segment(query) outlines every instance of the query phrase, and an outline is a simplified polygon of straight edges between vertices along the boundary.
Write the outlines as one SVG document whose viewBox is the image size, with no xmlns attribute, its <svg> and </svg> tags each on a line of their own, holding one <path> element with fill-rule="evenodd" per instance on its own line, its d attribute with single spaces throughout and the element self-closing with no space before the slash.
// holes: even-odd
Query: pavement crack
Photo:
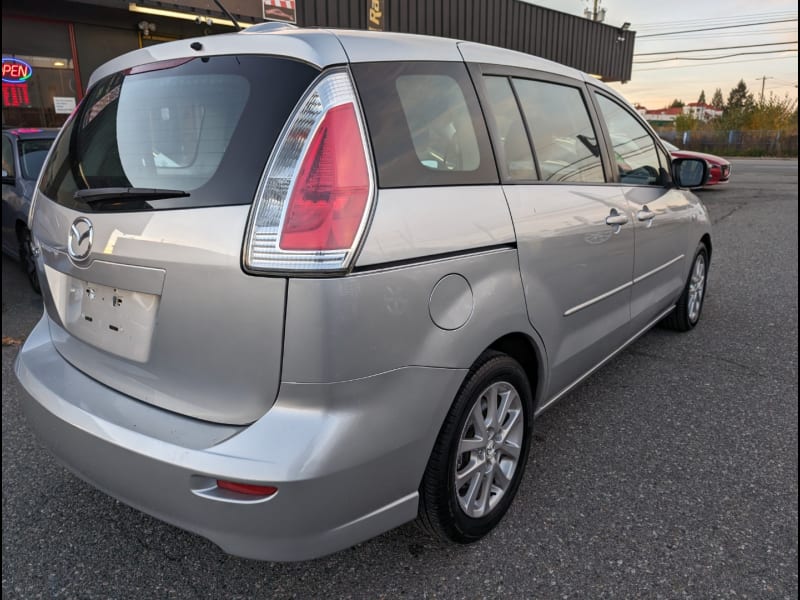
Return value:
<svg viewBox="0 0 800 600">
<path fill-rule="evenodd" d="M 712 220 L 712 224 L 716 225 L 724 221 L 746 206 L 747 206 L 747 203 L 738 203 L 733 205 L 729 211 L 716 217 L 716 218 Z"/>
</svg>

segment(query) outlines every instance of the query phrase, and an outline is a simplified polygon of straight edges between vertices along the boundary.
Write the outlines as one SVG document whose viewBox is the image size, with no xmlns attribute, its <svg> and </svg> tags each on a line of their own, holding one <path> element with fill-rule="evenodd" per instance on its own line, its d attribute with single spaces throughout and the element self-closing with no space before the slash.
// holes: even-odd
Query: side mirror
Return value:
<svg viewBox="0 0 800 600">
<path fill-rule="evenodd" d="M 695 188 L 702 187 L 708 178 L 709 172 L 707 162 L 701 159 L 689 158 L 677 158 L 672 160 L 672 173 L 673 179 L 679 188 Z"/>
</svg>

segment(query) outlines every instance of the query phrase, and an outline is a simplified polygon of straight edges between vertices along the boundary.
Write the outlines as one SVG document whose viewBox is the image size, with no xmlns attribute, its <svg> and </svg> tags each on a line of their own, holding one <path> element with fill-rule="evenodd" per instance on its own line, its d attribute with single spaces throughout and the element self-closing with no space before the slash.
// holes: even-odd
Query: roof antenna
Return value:
<svg viewBox="0 0 800 600">
<path fill-rule="evenodd" d="M 243 28 L 240 26 L 238 22 L 228 10 L 223 5 L 220 0 L 213 0 L 215 4 L 219 7 L 226 16 L 233 24 L 234 28 L 238 31 L 242 31 Z"/>
</svg>

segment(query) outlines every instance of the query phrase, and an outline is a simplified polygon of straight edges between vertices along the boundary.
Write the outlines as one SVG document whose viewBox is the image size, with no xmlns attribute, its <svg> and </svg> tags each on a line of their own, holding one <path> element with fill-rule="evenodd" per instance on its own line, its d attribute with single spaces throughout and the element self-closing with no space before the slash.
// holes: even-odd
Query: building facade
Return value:
<svg viewBox="0 0 800 600">
<path fill-rule="evenodd" d="M 90 75 L 100 64 L 131 50 L 166 41 L 234 31 L 226 15 L 210 0 L 185 0 L 173 2 L 150 0 L 4 0 L 2 6 L 3 98 L 3 127 L 59 127 L 84 95 Z M 291 21 L 300 26 L 312 26 L 383 30 L 442 36 L 486 43 L 530 53 L 578 68 L 607 81 L 627 81 L 630 76 L 635 32 L 513 0 L 222 0 L 227 9 L 244 27 L 267 20 Z"/>
</svg>

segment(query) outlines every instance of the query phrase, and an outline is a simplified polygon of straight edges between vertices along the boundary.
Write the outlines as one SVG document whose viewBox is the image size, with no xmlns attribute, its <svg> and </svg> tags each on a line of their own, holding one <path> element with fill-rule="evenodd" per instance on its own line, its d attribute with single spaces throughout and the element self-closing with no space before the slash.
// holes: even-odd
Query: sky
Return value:
<svg viewBox="0 0 800 600">
<path fill-rule="evenodd" d="M 614 26 L 631 23 L 630 29 L 636 33 L 631 81 L 624 84 L 614 82 L 609 85 L 624 95 L 629 102 L 653 109 L 668 106 L 675 98 L 687 103 L 697 101 L 703 89 L 709 103 L 715 90 L 720 87 L 726 102 L 730 91 L 742 78 L 757 100 L 763 85 L 765 97 L 772 93 L 781 98 L 788 94 L 791 99 L 798 98 L 798 7 L 796 1 L 778 0 L 669 0 L 665 2 L 645 2 L 641 0 L 600 0 L 599 6 L 606 10 L 605 23 Z M 530 0 L 533 4 L 581 16 L 587 7 L 593 9 L 593 0 Z M 759 53 L 704 60 L 688 60 L 755 52 Z M 715 28 L 733 25 L 737 27 L 681 33 L 690 30 Z M 767 21 L 785 21 L 776 23 L 759 24 Z M 704 50 L 697 52 L 677 52 L 685 50 Z"/>
</svg>

